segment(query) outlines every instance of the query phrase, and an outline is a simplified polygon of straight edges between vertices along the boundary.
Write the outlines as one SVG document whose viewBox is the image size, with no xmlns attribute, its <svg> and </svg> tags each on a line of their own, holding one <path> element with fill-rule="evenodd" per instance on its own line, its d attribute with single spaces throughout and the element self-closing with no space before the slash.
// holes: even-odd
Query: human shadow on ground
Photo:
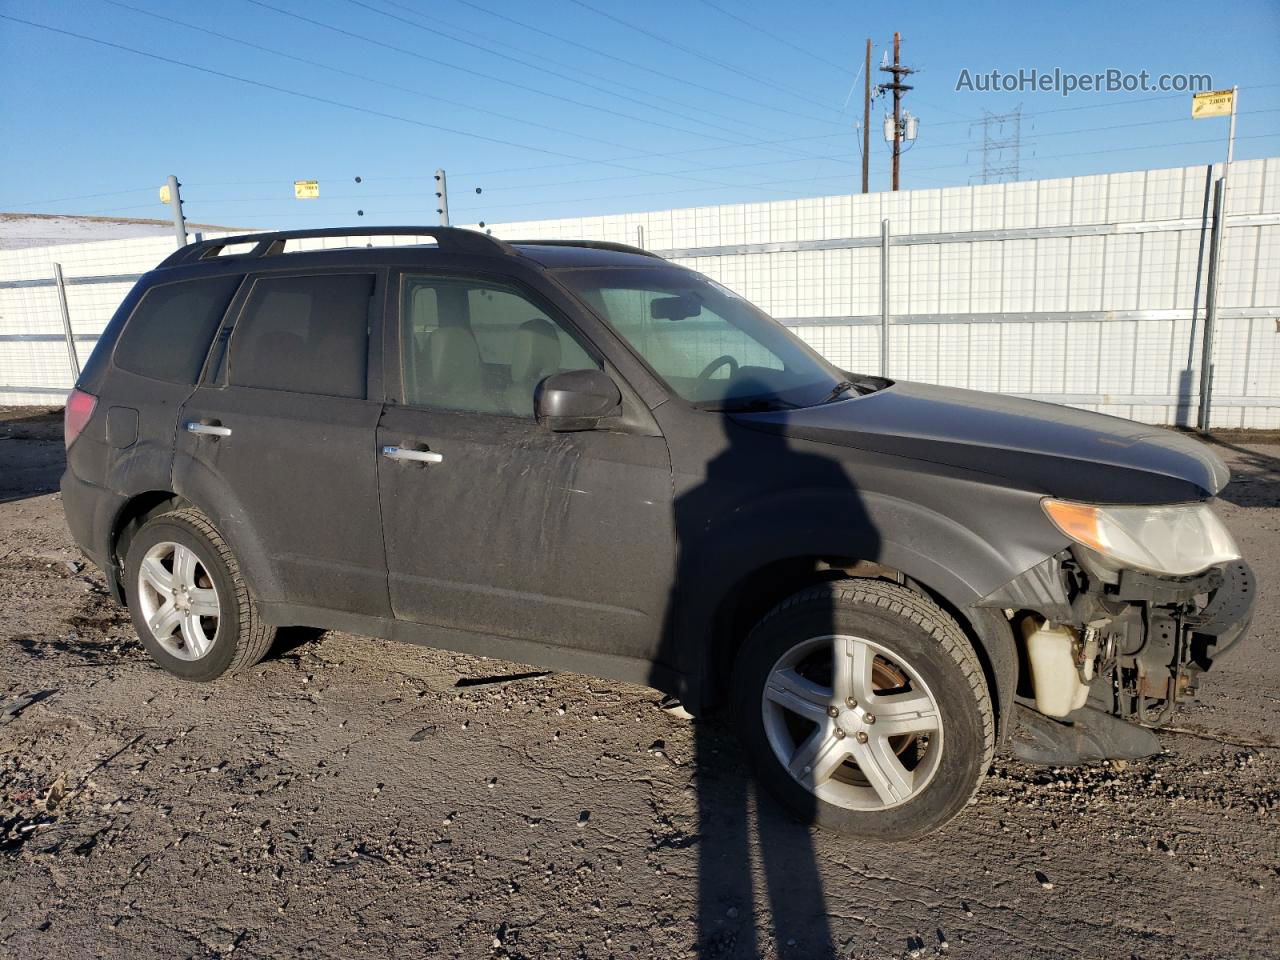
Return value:
<svg viewBox="0 0 1280 960">
<path fill-rule="evenodd" d="M 750 753 L 771 748 L 761 737 L 743 737 L 733 701 L 733 648 L 745 639 L 739 623 L 722 656 L 715 658 L 710 679 L 724 694 L 713 716 L 693 719 L 698 817 L 698 878 L 697 955 L 704 958 L 752 958 L 767 954 L 818 959 L 837 956 L 814 842 L 816 801 L 808 790 L 795 791 L 786 810 L 751 772 Z M 690 650 L 716 639 L 689 634 L 686 612 L 706 598 L 699 596 L 716 578 L 711 571 L 734 562 L 736 528 L 753 528 L 757 536 L 760 508 L 774 498 L 837 495 L 849 514 L 865 513 L 854 485 L 843 464 L 836 459 L 794 449 L 781 433 L 760 431 L 727 413 L 719 415 L 723 440 L 699 476 L 676 476 L 674 507 L 677 563 L 659 664 L 689 663 Z M 823 637 L 835 634 L 833 608 L 809 622 L 809 636 Z M 879 539 L 871 532 L 865 542 L 850 546 L 860 557 L 875 558 Z M 803 720 L 794 726 L 795 759 L 808 730 Z M 761 886 L 768 906 L 757 910 L 757 892 Z M 772 709 L 764 702 L 738 709 Z M 796 517 L 796 524 L 814 523 L 811 517 Z M 743 385 L 734 392 L 749 396 L 752 391 Z M 873 532 L 871 523 L 853 524 Z"/>
</svg>

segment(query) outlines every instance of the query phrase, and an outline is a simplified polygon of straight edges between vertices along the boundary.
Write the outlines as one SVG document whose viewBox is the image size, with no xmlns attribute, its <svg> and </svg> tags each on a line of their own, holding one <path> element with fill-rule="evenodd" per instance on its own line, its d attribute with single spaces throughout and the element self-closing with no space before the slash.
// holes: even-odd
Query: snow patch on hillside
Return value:
<svg viewBox="0 0 1280 960">
<path fill-rule="evenodd" d="M 0 213 L 0 250 L 150 236 L 173 235 L 173 226 L 170 220 L 51 215 L 16 213 Z M 193 223 L 188 222 L 188 232 L 203 231 L 218 232 L 237 231 L 235 227 Z M 245 228 L 245 232 L 253 232 L 253 228 Z"/>
</svg>

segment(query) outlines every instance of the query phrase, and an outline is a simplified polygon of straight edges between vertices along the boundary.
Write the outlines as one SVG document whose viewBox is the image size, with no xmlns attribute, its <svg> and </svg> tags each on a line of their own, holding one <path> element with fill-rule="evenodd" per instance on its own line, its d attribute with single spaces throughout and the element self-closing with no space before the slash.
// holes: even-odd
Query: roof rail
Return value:
<svg viewBox="0 0 1280 960">
<path fill-rule="evenodd" d="M 188 244 L 178 249 L 160 264 L 160 268 L 217 258 L 227 246 L 251 243 L 255 244 L 252 250 L 233 257 L 253 259 L 277 255 L 284 252 L 285 243 L 290 240 L 336 237 L 385 236 L 425 236 L 434 238 L 440 251 L 455 253 L 517 255 L 516 251 L 507 243 L 492 236 L 463 228 L 431 226 L 367 227 L 363 226 L 269 232 L 230 236 Z"/>
<path fill-rule="evenodd" d="M 507 242 L 513 245 L 530 245 L 576 247 L 605 250 L 646 256 L 658 259 L 664 259 L 658 254 L 639 247 L 617 242 L 606 241 L 574 240 L 539 239 L 537 240 L 516 240 Z"/>
</svg>

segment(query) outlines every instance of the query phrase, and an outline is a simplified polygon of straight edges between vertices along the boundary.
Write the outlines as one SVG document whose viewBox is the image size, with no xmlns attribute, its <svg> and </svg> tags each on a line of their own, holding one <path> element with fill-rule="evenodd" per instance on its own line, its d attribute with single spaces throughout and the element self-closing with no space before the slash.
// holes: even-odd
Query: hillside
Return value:
<svg viewBox="0 0 1280 960">
<path fill-rule="evenodd" d="M 72 216 L 22 213 L 0 213 L 0 250 L 59 244 L 172 234 L 173 226 L 171 220 L 86 216 Z M 233 231 L 241 228 L 226 226 L 188 222 L 188 231 Z M 253 228 L 244 228 L 247 233 Z"/>
</svg>

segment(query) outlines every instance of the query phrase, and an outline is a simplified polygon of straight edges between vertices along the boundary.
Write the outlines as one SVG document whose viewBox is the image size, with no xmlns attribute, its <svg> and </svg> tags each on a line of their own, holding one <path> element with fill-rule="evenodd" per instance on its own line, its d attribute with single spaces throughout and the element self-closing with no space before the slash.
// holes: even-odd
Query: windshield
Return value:
<svg viewBox="0 0 1280 960">
<path fill-rule="evenodd" d="M 840 395 L 844 375 L 760 309 L 723 286 L 695 272 L 672 266 L 566 269 L 555 274 L 611 325 L 679 396 L 702 409 L 741 410 L 809 406 Z"/>
</svg>

